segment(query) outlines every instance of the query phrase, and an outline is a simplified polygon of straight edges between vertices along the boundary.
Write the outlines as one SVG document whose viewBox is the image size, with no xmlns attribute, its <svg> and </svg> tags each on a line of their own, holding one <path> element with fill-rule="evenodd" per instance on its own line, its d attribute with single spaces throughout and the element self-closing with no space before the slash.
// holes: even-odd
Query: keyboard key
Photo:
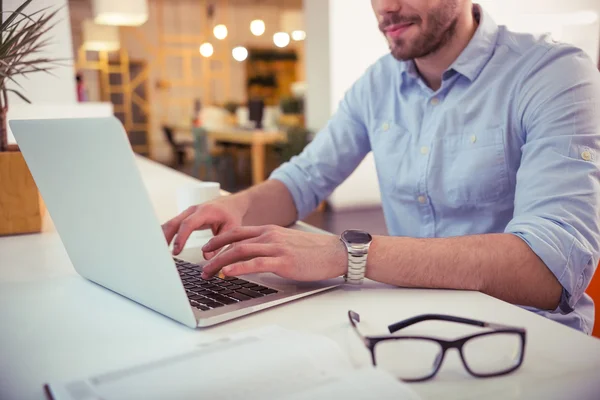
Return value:
<svg viewBox="0 0 600 400">
<path fill-rule="evenodd" d="M 192 295 L 194 296 L 189 296 L 189 299 L 197 301 L 205 299 L 205 297 L 200 295 Z"/>
<path fill-rule="evenodd" d="M 189 275 L 197 276 L 201 274 L 201 272 L 195 270 L 191 272 L 186 273 Z"/>
<path fill-rule="evenodd" d="M 259 286 L 255 284 L 250 282 L 247 282 L 241 285 L 243 287 L 249 288 Z"/>
<path fill-rule="evenodd" d="M 202 295 L 210 294 L 213 292 L 206 290 L 199 290 L 198 289 L 197 294 Z"/>
<path fill-rule="evenodd" d="M 229 286 L 228 289 L 232 290 L 236 290 L 241 288 L 241 286 L 237 285 L 231 285 L 233 286 Z"/>
<path fill-rule="evenodd" d="M 233 285 L 232 283 L 225 281 L 224 282 L 220 282 L 219 285 L 219 286 L 224 287 L 229 287 Z"/>
<path fill-rule="evenodd" d="M 266 288 L 268 289 L 260 290 L 260 293 L 263 293 L 265 295 L 276 293 L 277 293 L 277 291 L 272 289 Z"/>
<path fill-rule="evenodd" d="M 225 296 L 218 294 L 206 294 L 205 296 L 210 299 L 212 299 L 224 304 L 231 304 L 236 303 L 236 301 Z"/>
<path fill-rule="evenodd" d="M 264 294 L 247 289 L 243 288 L 238 290 L 237 289 L 237 293 L 241 293 L 250 297 L 255 298 L 264 296 Z"/>
<path fill-rule="evenodd" d="M 217 302 L 212 302 L 208 301 L 203 303 L 206 306 L 212 308 L 218 308 L 223 306 L 225 305 Z"/>
<path fill-rule="evenodd" d="M 211 290 L 217 287 L 217 286 L 210 284 L 208 285 L 203 285 L 202 287 L 205 289 Z"/>
<path fill-rule="evenodd" d="M 188 283 L 186 283 L 183 285 L 185 289 L 192 289 L 194 286 L 195 285 Z"/>
<path fill-rule="evenodd" d="M 247 283 L 249 283 L 250 282 L 240 279 L 234 279 L 236 280 L 232 280 L 231 282 L 236 285 L 240 285 L 241 286 Z"/>
<path fill-rule="evenodd" d="M 221 292 L 226 290 L 227 289 L 219 286 L 215 286 L 214 288 L 210 289 L 211 290 L 214 292 Z"/>
<path fill-rule="evenodd" d="M 196 278 L 192 277 L 188 277 L 186 280 L 187 282 L 196 283 L 200 282 L 200 280 Z"/>
<path fill-rule="evenodd" d="M 226 290 L 219 292 L 219 294 L 224 295 L 228 295 L 232 293 L 235 293 L 231 290 Z"/>
<path fill-rule="evenodd" d="M 244 295 L 244 294 L 234 292 L 234 293 L 228 295 L 228 296 L 240 301 L 243 301 L 252 299 L 252 297 Z"/>
<path fill-rule="evenodd" d="M 202 304 L 196 303 L 198 302 L 194 302 L 192 303 L 193 307 L 194 307 L 203 311 L 211 310 L 210 309 L 210 308 Z"/>
</svg>

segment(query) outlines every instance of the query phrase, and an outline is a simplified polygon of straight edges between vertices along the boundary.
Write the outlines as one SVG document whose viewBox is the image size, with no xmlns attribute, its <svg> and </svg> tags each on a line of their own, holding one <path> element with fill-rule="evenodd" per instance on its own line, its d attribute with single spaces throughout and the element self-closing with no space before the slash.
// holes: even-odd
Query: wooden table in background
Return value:
<svg viewBox="0 0 600 400">
<path fill-rule="evenodd" d="M 285 132 L 275 131 L 247 130 L 228 129 L 228 130 L 210 130 L 207 132 L 209 140 L 215 142 L 224 142 L 247 145 L 251 146 L 252 180 L 253 185 L 259 184 L 265 180 L 266 162 L 266 146 L 269 145 L 284 143 L 288 140 Z"/>
</svg>

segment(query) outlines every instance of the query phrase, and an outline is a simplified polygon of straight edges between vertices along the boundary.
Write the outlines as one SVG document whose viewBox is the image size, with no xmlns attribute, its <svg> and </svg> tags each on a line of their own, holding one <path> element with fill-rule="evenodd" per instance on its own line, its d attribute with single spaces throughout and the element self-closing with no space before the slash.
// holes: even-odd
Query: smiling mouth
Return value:
<svg viewBox="0 0 600 400">
<path fill-rule="evenodd" d="M 395 24 L 388 27 L 385 30 L 386 35 L 392 38 L 397 38 L 403 35 L 408 29 L 414 25 L 413 23 L 405 23 L 403 24 Z"/>
</svg>

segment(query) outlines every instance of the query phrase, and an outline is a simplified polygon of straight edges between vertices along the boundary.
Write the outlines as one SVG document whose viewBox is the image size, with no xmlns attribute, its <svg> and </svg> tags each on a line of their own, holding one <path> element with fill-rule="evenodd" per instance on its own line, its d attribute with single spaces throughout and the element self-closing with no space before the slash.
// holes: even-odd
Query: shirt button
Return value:
<svg viewBox="0 0 600 400">
<path fill-rule="evenodd" d="M 388 131 L 390 126 L 389 125 L 388 123 L 384 123 L 382 126 L 383 131 Z"/>
<path fill-rule="evenodd" d="M 421 195 L 421 196 L 418 197 L 418 199 L 419 203 L 423 204 L 426 203 L 427 200 L 426 197 Z"/>
<path fill-rule="evenodd" d="M 473 134 L 470 138 L 470 142 L 473 143 L 475 143 L 477 141 L 477 137 L 474 135 Z"/>
<path fill-rule="evenodd" d="M 430 103 L 435 106 L 436 104 L 437 106 L 440 102 L 439 98 L 435 97 L 431 99 Z"/>
<path fill-rule="evenodd" d="M 581 154 L 582 159 L 586 161 L 590 161 L 592 158 L 591 152 L 586 150 L 587 151 L 583 151 Z"/>
<path fill-rule="evenodd" d="M 425 146 L 422 146 L 420 150 L 421 154 L 426 155 L 429 153 L 429 148 Z"/>
</svg>

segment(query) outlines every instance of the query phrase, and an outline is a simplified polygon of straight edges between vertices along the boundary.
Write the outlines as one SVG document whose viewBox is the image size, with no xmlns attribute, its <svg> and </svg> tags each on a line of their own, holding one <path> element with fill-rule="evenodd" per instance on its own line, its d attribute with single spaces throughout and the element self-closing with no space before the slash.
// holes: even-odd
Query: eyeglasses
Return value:
<svg viewBox="0 0 600 400">
<path fill-rule="evenodd" d="M 489 328 L 494 330 L 466 336 L 455 340 L 445 340 L 432 337 L 383 335 L 379 336 L 365 336 L 358 330 L 359 314 L 349 310 L 348 315 L 351 324 L 357 334 L 370 351 L 373 365 L 384 369 L 404 381 L 411 382 L 425 381 L 434 377 L 440 369 L 447 350 L 454 348 L 458 350 L 465 369 L 473 376 L 483 378 L 499 376 L 513 372 L 522 365 L 526 340 L 526 329 L 451 316 L 434 314 L 422 315 L 407 319 L 388 326 L 389 332 L 392 334 L 409 326 L 426 321 L 445 321 Z"/>
</svg>

